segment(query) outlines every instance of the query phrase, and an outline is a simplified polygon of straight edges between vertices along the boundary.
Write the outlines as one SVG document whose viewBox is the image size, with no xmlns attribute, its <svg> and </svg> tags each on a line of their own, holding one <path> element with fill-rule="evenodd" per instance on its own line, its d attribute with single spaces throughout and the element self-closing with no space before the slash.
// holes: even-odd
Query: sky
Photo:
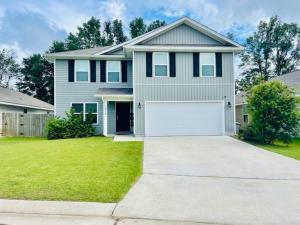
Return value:
<svg viewBox="0 0 300 225">
<path fill-rule="evenodd" d="M 143 17 L 147 23 L 157 19 L 164 20 L 168 23 L 172 22 L 184 16 L 188 16 L 213 29 L 223 34 L 231 32 L 236 36 L 239 42 L 243 42 L 245 38 L 252 34 L 260 20 L 266 20 L 273 15 L 278 15 L 283 21 L 300 23 L 300 0 L 268 0 L 162 0 L 150 0 L 146 1 L 138 0 L 0 0 L 0 48 L 8 48 L 14 51 L 18 61 L 21 62 L 22 58 L 30 55 L 34 53 L 42 53 L 47 50 L 54 40 L 62 40 L 66 38 L 69 32 L 75 32 L 77 27 L 94 15 L 102 21 L 116 19 L 121 19 L 125 27 L 125 31 L 128 36 L 128 25 L 130 21 L 136 17 Z"/>
</svg>

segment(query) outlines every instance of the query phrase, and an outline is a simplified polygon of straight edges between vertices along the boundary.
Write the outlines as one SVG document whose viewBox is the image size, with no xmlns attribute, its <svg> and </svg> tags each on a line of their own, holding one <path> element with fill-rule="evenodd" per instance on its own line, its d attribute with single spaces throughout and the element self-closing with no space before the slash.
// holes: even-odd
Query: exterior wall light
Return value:
<svg viewBox="0 0 300 225">
<path fill-rule="evenodd" d="M 141 103 L 139 102 L 138 104 L 138 108 L 141 109 L 142 107 Z"/>
<path fill-rule="evenodd" d="M 228 102 L 227 104 L 228 108 L 231 108 L 231 102 Z"/>
</svg>

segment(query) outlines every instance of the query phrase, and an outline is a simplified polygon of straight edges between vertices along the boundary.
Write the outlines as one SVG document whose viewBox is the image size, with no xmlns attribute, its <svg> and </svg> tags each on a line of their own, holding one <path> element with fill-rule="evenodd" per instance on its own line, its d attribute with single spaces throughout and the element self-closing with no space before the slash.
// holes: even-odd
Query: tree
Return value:
<svg viewBox="0 0 300 225">
<path fill-rule="evenodd" d="M 158 20 L 156 20 L 154 21 L 148 25 L 147 30 L 147 32 L 149 32 L 162 26 L 166 25 L 166 22 L 164 21 Z"/>
<path fill-rule="evenodd" d="M 145 33 L 146 33 L 146 28 L 147 28 L 146 24 L 145 24 L 143 19 L 141 17 L 137 17 L 139 18 L 136 18 L 130 22 L 130 30 L 131 38 L 134 38 L 139 36 Z"/>
<path fill-rule="evenodd" d="M 244 91 L 244 83 L 247 87 L 252 84 L 246 82 L 252 79 L 248 78 L 257 74 L 261 74 L 266 82 L 272 77 L 280 75 L 286 72 L 289 72 L 296 69 L 300 61 L 300 52 L 298 44 L 300 32 L 298 25 L 291 23 L 283 23 L 276 15 L 267 22 L 265 21 L 261 21 L 258 26 L 258 30 L 251 36 L 246 39 L 245 50 L 240 54 L 241 61 L 240 68 L 244 71 L 241 75 L 242 79 L 238 81 L 240 89 Z"/>
<path fill-rule="evenodd" d="M 10 50 L 5 49 L 1 49 L 3 50 L 0 50 L 0 86 L 7 88 L 11 85 L 10 84 L 11 80 L 15 78 L 15 79 L 18 78 L 19 74 L 19 66 L 15 60 L 13 54 Z"/>
<path fill-rule="evenodd" d="M 19 91 L 29 95 L 37 98 L 48 103 L 53 104 L 54 100 L 54 81 L 53 64 L 49 62 L 43 57 L 39 54 L 35 54 L 31 56 L 23 59 L 23 65 L 21 69 L 21 73 L 20 80 L 16 85 Z"/>
<path fill-rule="evenodd" d="M 300 30 L 297 24 L 291 23 L 290 24 L 284 23 L 277 19 L 274 30 L 272 39 L 273 49 L 274 54 L 272 55 L 271 60 L 274 65 L 274 73 L 277 77 L 282 74 L 290 72 L 296 69 L 299 64 L 300 60 L 300 45 L 299 47 Z"/>
<path fill-rule="evenodd" d="M 67 50 L 64 42 L 62 41 L 53 41 L 53 42 L 48 51 L 50 53 L 60 52 L 65 51 Z"/>
<path fill-rule="evenodd" d="M 297 107 L 298 101 L 293 90 L 290 90 L 286 85 L 279 81 L 272 81 L 268 82 L 265 82 L 259 85 L 254 86 L 247 95 L 248 108 L 249 110 L 251 121 L 251 130 L 256 140 L 264 143 L 271 144 L 275 141 L 282 141 L 287 144 L 291 142 L 292 138 L 296 135 L 299 122 L 299 111 Z"/>
<path fill-rule="evenodd" d="M 79 39 L 81 49 L 91 48 L 99 46 L 101 46 L 102 42 L 101 33 L 100 29 L 101 27 L 100 21 L 94 17 L 91 17 L 91 19 L 85 23 L 83 23 L 82 27 L 78 27 L 78 33 L 77 35 Z"/>
<path fill-rule="evenodd" d="M 119 44 L 124 42 L 128 39 L 127 38 L 124 33 L 123 28 L 122 21 L 117 19 L 113 21 L 113 32 L 115 44 Z"/>
<path fill-rule="evenodd" d="M 79 37 L 78 36 L 71 33 L 70 33 L 65 41 L 65 43 L 66 49 L 70 51 L 71 50 L 77 50 L 82 48 Z"/>
<path fill-rule="evenodd" d="M 105 21 L 103 25 L 104 29 L 103 34 L 103 42 L 102 44 L 106 46 L 109 46 L 113 44 L 114 42 L 114 37 L 113 30 L 112 26 L 111 21 Z"/>
</svg>

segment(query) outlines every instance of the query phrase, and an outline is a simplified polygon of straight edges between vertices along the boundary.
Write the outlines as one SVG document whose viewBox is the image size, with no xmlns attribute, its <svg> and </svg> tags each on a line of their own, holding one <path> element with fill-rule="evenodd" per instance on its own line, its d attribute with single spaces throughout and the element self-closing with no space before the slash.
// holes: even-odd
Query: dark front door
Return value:
<svg viewBox="0 0 300 225">
<path fill-rule="evenodd" d="M 130 132 L 130 103 L 128 102 L 117 102 L 116 105 L 116 131 L 119 132 Z"/>
</svg>

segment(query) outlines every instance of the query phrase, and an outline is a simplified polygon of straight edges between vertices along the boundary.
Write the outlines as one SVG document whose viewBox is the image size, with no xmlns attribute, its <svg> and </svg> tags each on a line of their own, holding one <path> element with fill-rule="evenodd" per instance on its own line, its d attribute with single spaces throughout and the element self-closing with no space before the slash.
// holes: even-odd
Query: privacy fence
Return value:
<svg viewBox="0 0 300 225">
<path fill-rule="evenodd" d="M 0 135 L 5 136 L 13 136 L 36 137 L 42 137 L 46 136 L 46 126 L 47 122 L 52 116 L 53 115 L 45 114 L 34 114 L 12 113 L 1 113 L 0 111 Z"/>
</svg>

